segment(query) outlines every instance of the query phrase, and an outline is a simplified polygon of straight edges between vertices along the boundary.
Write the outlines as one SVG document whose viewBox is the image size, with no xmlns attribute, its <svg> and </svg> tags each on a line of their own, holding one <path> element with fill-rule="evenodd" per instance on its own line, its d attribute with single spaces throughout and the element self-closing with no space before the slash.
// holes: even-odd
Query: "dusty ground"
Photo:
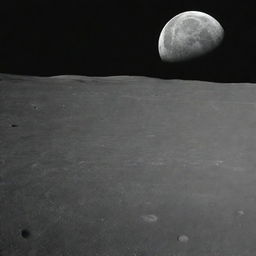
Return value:
<svg viewBox="0 0 256 256">
<path fill-rule="evenodd" d="M 1 74 L 0 91 L 0 256 L 48 256 L 80 256 L 255 256 L 256 249 L 256 84 L 222 84 L 196 81 L 166 80 L 127 76 L 99 78 L 95 77 L 65 76 L 47 78 L 27 77 Z"/>
</svg>

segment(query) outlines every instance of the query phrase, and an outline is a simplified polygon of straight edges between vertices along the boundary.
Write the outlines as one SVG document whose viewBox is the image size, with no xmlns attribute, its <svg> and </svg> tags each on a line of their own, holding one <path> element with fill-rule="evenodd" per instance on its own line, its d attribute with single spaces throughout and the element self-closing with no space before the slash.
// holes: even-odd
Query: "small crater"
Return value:
<svg viewBox="0 0 256 256">
<path fill-rule="evenodd" d="M 25 239 L 28 239 L 31 235 L 29 230 L 25 229 L 24 228 L 21 232 L 21 236 Z"/>
<path fill-rule="evenodd" d="M 37 105 L 32 103 L 31 105 L 30 103 L 31 107 L 35 110 L 38 110 L 39 108 Z"/>
<path fill-rule="evenodd" d="M 180 242 L 185 243 L 189 241 L 189 240 L 188 236 L 184 235 L 181 235 L 177 237 L 177 240 Z"/>
<path fill-rule="evenodd" d="M 20 125 L 14 124 L 9 125 L 12 127 L 18 127 Z"/>
<path fill-rule="evenodd" d="M 144 221 L 148 223 L 156 222 L 158 219 L 158 217 L 154 215 L 145 215 L 143 216 L 142 217 L 143 221 Z"/>
</svg>

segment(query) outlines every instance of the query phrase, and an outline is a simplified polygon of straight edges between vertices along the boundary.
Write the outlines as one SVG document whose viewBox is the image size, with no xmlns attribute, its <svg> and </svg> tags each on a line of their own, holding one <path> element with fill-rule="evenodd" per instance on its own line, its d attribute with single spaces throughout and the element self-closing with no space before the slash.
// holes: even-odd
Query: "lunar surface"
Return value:
<svg viewBox="0 0 256 256">
<path fill-rule="evenodd" d="M 207 256 L 211 255 L 240 256 L 255 255 L 256 209 L 255 203 L 256 165 L 256 84 L 226 84 L 196 81 L 174 80 L 165 80 L 142 77 L 119 76 L 115 77 L 88 77 L 78 76 L 34 77 L 0 74 L 0 249 L 0 256 L 54 256 L 59 255 L 92 256 L 119 255 L 156 256 Z"/>
<path fill-rule="evenodd" d="M 218 21 L 209 15 L 205 13 L 196 11 L 188 11 L 179 14 L 174 17 L 166 24 L 161 32 L 158 45 L 159 49 L 159 53 L 161 58 L 164 62 L 178 62 L 183 61 L 190 60 L 195 58 L 206 54 L 214 49 L 219 46 L 223 39 L 224 35 L 224 30 Z"/>
</svg>

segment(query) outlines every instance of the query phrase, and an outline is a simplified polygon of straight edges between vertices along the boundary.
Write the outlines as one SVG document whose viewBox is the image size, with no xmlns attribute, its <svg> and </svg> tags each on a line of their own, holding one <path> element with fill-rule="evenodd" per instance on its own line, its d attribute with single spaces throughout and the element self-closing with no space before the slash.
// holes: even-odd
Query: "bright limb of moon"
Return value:
<svg viewBox="0 0 256 256">
<path fill-rule="evenodd" d="M 158 45 L 159 55 L 162 60 L 168 62 L 177 62 L 191 59 L 205 54 L 211 51 L 218 46 L 222 42 L 224 35 L 224 30 L 218 21 L 209 15 L 205 13 L 197 11 L 186 11 L 175 16 L 165 25 L 160 34 Z"/>
</svg>

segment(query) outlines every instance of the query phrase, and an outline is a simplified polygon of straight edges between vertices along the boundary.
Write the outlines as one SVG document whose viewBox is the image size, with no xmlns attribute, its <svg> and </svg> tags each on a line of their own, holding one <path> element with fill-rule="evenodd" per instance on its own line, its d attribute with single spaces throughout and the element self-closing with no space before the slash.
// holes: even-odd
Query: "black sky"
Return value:
<svg viewBox="0 0 256 256">
<path fill-rule="evenodd" d="M 174 1 L 148 0 L 126 1 L 101 1 L 97 0 L 89 1 L 49 1 L 45 0 L 15 1 L 10 0 L 5 2 L 0 9 L 0 72 L 18 74 L 47 76 L 65 74 L 71 74 L 91 76 L 130 75 L 136 75 L 166 78 L 190 79 L 227 82 L 256 82 L 255 62 L 256 54 L 256 33 L 255 6 L 253 1 L 243 1 L 239 2 L 231 1 L 192 1 L 184 0 Z M 158 53 L 158 39 L 163 26 L 174 16 L 182 11 L 195 10 L 208 13 L 220 22 L 225 31 L 225 37 L 223 43 L 217 50 L 203 58 L 180 64 L 168 64 L 161 62 Z"/>
</svg>

